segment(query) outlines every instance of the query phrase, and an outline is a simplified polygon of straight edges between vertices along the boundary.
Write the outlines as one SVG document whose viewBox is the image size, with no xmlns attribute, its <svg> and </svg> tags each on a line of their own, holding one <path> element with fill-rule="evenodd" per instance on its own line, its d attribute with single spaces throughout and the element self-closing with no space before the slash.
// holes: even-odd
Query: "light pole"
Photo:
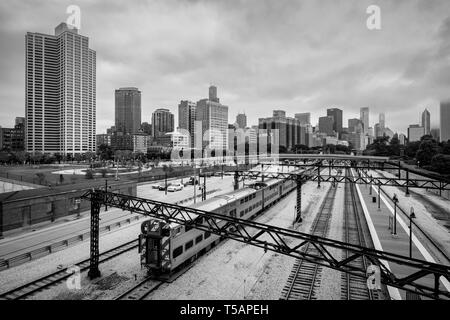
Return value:
<svg viewBox="0 0 450 320">
<path fill-rule="evenodd" d="M 413 207 L 410 208 L 409 223 L 410 221 L 409 227 L 410 231 L 409 238 L 409 257 L 412 258 L 412 219 L 416 218 Z"/>
<path fill-rule="evenodd" d="M 393 234 L 396 235 L 396 214 L 397 202 L 399 201 L 395 193 L 394 196 L 392 200 L 393 200 L 394 204 L 394 225 L 393 232 L 394 230 Z"/>
<path fill-rule="evenodd" d="M 378 182 L 378 210 L 380 210 L 380 202 L 381 198 L 380 200 L 381 194 L 381 182 Z"/>
</svg>

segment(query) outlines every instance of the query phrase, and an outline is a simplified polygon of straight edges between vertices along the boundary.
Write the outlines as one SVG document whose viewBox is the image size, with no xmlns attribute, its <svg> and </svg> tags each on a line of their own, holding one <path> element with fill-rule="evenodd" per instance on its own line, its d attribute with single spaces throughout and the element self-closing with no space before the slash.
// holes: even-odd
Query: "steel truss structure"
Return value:
<svg viewBox="0 0 450 320">
<path fill-rule="evenodd" d="M 92 190 L 82 196 L 92 202 L 91 223 L 94 228 L 91 229 L 91 255 L 90 276 L 95 277 L 100 275 L 98 267 L 98 229 L 93 225 L 98 224 L 99 210 L 100 205 L 106 205 L 160 219 L 169 222 L 173 222 L 188 226 L 224 237 L 282 254 L 312 262 L 317 264 L 360 277 L 367 278 L 366 271 L 351 265 L 350 262 L 359 257 L 364 257 L 374 265 L 378 266 L 380 271 L 380 281 L 386 285 L 413 292 L 435 299 L 450 299 L 450 293 L 446 290 L 440 288 L 439 280 L 442 277 L 450 281 L 450 266 L 441 265 L 399 255 L 337 241 L 291 230 L 200 210 L 162 202 L 99 190 Z M 397 276 L 389 270 L 387 263 L 406 266 L 409 273 L 405 276 Z M 333 248 L 350 251 L 349 258 L 342 259 L 340 254 L 333 256 L 329 250 Z M 314 255 L 306 253 L 302 250 L 308 243 L 317 248 L 318 254 Z M 423 279 L 430 276 L 434 277 L 433 285 L 424 284 Z M 218 221 L 224 221 L 225 225 L 219 228 Z"/>
</svg>

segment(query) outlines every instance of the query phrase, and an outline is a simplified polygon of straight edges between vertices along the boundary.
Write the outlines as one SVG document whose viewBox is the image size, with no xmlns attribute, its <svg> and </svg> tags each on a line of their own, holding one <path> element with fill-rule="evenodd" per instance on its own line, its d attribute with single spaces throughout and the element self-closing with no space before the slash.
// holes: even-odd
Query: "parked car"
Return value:
<svg viewBox="0 0 450 320">
<path fill-rule="evenodd" d="M 175 183 L 171 185 L 170 185 L 167 190 L 171 192 L 179 191 L 183 190 L 183 184 L 179 183 Z"/>
<path fill-rule="evenodd" d="M 164 191 L 166 189 L 166 185 L 165 183 L 161 183 L 158 188 L 160 191 Z M 172 185 L 171 183 L 167 183 L 167 188 L 168 188 Z"/>
<path fill-rule="evenodd" d="M 152 189 L 159 189 L 160 184 L 153 184 L 152 187 Z"/>
<path fill-rule="evenodd" d="M 190 185 L 198 184 L 199 183 L 198 179 L 194 178 L 195 177 L 190 177 L 189 181 L 187 183 Z"/>
</svg>

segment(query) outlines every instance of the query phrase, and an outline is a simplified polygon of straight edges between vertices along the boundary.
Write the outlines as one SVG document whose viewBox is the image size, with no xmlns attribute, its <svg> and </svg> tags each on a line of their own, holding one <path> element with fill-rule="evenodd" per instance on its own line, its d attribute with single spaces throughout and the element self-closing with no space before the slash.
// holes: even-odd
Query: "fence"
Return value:
<svg viewBox="0 0 450 320">
<path fill-rule="evenodd" d="M 64 249 L 68 247 L 83 241 L 90 238 L 90 231 L 88 231 L 54 243 L 13 257 L 5 259 L 0 259 L 0 270 L 2 270 L 25 263 L 30 261 Z M 119 228 L 126 223 L 131 224 L 132 221 L 141 219 L 146 217 L 144 216 L 138 215 L 112 224 L 100 227 L 99 233 L 109 232 L 113 229 Z"/>
</svg>

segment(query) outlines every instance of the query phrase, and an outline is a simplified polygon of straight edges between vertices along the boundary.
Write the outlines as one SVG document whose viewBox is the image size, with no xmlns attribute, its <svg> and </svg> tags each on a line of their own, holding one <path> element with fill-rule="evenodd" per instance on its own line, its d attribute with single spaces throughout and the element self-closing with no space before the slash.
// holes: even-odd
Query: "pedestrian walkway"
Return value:
<svg viewBox="0 0 450 320">
<path fill-rule="evenodd" d="M 400 215 L 398 211 L 396 217 L 396 227 L 394 217 L 395 209 L 383 195 L 378 196 L 378 191 L 374 186 L 364 185 L 357 185 L 357 190 L 375 247 L 375 249 L 405 256 L 409 256 L 410 246 L 410 242 L 409 221 L 405 221 Z M 424 260 L 431 262 L 436 262 L 419 240 L 414 234 L 414 229 L 413 227 L 411 252 L 413 258 Z M 401 277 L 411 274 L 412 269 L 396 264 L 388 264 L 389 268 L 396 276 Z M 397 300 L 402 299 L 406 299 L 406 291 L 395 288 L 388 287 L 391 298 Z M 417 282 L 429 285 L 434 285 L 434 277 L 431 275 Z M 450 285 L 446 279 L 440 280 L 441 289 L 445 288 L 450 291 Z M 381 201 L 378 205 L 379 198 Z M 396 229 L 394 235 L 394 228 Z"/>
</svg>

